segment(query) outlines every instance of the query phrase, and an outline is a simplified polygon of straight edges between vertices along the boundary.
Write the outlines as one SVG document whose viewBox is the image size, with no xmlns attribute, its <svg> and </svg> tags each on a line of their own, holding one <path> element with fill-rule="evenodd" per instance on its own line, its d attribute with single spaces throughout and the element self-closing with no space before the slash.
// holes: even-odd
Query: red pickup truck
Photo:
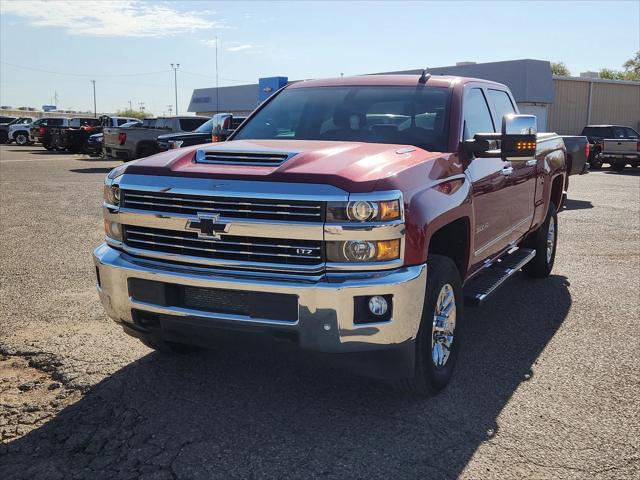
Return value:
<svg viewBox="0 0 640 480">
<path fill-rule="evenodd" d="M 538 134 L 535 116 L 521 115 L 507 86 L 472 78 L 419 76 L 367 76 L 300 82 L 287 86 L 263 103 L 226 142 L 172 150 L 119 166 L 106 177 L 104 189 L 105 242 L 94 251 L 98 291 L 107 314 L 150 347 L 163 351 L 182 351 L 191 345 L 210 346 L 223 335 L 261 333 L 294 342 L 304 348 L 330 354 L 370 375 L 391 379 L 417 394 L 432 395 L 449 383 L 459 349 L 464 347 L 457 334 L 464 323 L 463 305 L 478 305 L 519 269 L 534 277 L 548 277 L 554 264 L 558 214 L 567 182 L 564 139 L 553 133 Z"/>
</svg>

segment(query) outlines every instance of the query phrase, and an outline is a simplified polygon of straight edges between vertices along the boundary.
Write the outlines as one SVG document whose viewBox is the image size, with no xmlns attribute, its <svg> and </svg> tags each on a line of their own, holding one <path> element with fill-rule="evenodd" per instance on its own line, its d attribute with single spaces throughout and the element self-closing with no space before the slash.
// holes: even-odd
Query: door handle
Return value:
<svg viewBox="0 0 640 480">
<path fill-rule="evenodd" d="M 513 167 L 504 167 L 502 170 L 502 174 L 506 176 L 511 175 L 513 171 Z"/>
<path fill-rule="evenodd" d="M 537 164 L 537 160 L 535 159 L 531 159 L 533 160 L 529 160 L 526 162 L 526 166 L 536 166 Z"/>
</svg>

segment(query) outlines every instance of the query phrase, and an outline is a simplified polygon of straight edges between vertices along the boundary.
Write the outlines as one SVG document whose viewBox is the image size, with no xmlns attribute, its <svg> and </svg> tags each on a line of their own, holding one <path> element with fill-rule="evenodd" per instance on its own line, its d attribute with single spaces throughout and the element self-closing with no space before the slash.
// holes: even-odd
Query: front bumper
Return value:
<svg viewBox="0 0 640 480">
<path fill-rule="evenodd" d="M 133 312 L 148 312 L 161 318 L 184 320 L 185 335 L 188 343 L 189 325 L 198 327 L 192 331 L 199 337 L 192 343 L 200 343 L 202 330 L 233 330 L 285 332 L 293 335 L 300 347 L 320 352 L 335 353 L 362 352 L 398 348 L 411 350 L 418 331 L 423 306 L 427 275 L 426 264 L 381 272 L 327 274 L 320 280 L 310 281 L 305 279 L 252 277 L 250 273 L 213 273 L 180 265 L 148 261 L 134 257 L 102 243 L 93 253 L 98 277 L 98 292 L 108 315 L 125 326 L 126 331 L 136 330 L 139 337 L 146 333 L 135 324 Z M 131 297 L 128 285 L 130 277 L 178 285 L 240 291 L 294 294 L 298 299 L 298 317 L 296 321 L 288 322 L 190 309 L 177 306 L 164 306 L 141 302 Z M 354 324 L 354 296 L 392 295 L 392 316 L 385 322 Z M 161 336 L 168 332 L 162 328 L 153 335 Z"/>
</svg>

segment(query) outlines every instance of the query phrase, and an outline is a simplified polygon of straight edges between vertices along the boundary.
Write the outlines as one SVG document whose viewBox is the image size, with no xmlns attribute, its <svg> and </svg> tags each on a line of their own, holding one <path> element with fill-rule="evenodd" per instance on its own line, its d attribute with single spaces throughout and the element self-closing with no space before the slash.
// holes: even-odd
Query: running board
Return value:
<svg viewBox="0 0 640 480">
<path fill-rule="evenodd" d="M 464 292 L 465 304 L 469 306 L 478 306 L 491 294 L 495 291 L 509 278 L 535 257 L 535 250 L 519 248 L 503 256 L 490 266 L 481 271 L 464 285 Z"/>
</svg>

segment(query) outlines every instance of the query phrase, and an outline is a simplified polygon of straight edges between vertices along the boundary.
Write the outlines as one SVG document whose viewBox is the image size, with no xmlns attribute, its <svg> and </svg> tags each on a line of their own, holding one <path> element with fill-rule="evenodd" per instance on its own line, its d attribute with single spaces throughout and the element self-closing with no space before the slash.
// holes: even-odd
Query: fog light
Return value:
<svg viewBox="0 0 640 480">
<path fill-rule="evenodd" d="M 373 296 L 369 299 L 368 306 L 371 313 L 377 316 L 381 316 L 385 315 L 388 309 L 388 305 L 387 301 L 384 297 L 380 296 Z"/>
</svg>

